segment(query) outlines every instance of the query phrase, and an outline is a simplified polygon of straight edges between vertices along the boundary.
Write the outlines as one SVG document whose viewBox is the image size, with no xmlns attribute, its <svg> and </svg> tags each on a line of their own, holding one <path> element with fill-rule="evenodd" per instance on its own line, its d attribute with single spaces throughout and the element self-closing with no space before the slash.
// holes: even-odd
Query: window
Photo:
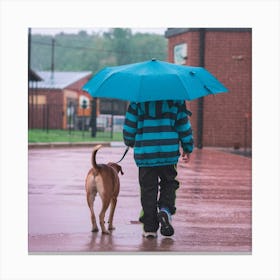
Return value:
<svg viewBox="0 0 280 280">
<path fill-rule="evenodd" d="M 182 43 L 174 46 L 174 63 L 177 64 L 184 64 L 186 63 L 187 55 L 187 45 L 186 43 Z"/>
<path fill-rule="evenodd" d="M 46 104 L 46 96 L 44 95 L 30 95 L 29 98 L 29 104 L 39 105 L 43 105 Z"/>
</svg>

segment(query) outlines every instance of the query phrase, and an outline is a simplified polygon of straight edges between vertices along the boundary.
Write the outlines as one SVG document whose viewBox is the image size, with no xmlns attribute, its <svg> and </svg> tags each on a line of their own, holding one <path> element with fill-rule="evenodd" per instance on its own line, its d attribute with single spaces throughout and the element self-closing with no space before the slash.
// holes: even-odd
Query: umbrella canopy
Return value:
<svg viewBox="0 0 280 280">
<path fill-rule="evenodd" d="M 95 97 L 114 98 L 137 102 L 142 102 L 160 100 L 191 100 L 211 94 L 216 94 L 228 91 L 213 75 L 204 68 L 178 65 L 153 59 L 153 60 L 137 63 L 111 67 L 107 67 L 98 72 L 95 76 L 84 85 L 83 90 L 89 92 L 91 96 Z"/>
</svg>

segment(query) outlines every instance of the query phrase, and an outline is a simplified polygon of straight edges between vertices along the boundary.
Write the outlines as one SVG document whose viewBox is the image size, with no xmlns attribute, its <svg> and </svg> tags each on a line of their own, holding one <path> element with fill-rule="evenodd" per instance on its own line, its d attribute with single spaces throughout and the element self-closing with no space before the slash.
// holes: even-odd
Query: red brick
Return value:
<svg viewBox="0 0 280 280">
<path fill-rule="evenodd" d="M 251 148 L 252 134 L 251 128 L 252 96 L 252 33 L 249 31 L 216 31 L 205 29 L 205 67 L 229 89 L 229 93 L 220 94 L 215 96 L 208 96 L 204 98 L 203 125 L 203 146 L 209 146 L 233 147 L 237 142 L 242 147 L 246 146 Z M 173 62 L 173 49 L 176 44 L 187 43 L 188 47 L 188 58 L 185 65 L 199 66 L 199 32 L 195 30 L 173 36 L 168 38 L 168 57 L 170 62 Z M 197 137 L 197 101 L 186 102 L 188 107 L 192 112 L 191 122 L 194 132 L 195 142 Z"/>
</svg>

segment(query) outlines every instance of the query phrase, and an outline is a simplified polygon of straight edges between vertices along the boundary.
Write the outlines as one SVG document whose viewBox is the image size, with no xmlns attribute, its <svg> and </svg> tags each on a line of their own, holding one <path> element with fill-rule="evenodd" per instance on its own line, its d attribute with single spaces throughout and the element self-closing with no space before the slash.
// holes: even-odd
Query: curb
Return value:
<svg viewBox="0 0 280 280">
<path fill-rule="evenodd" d="M 37 143 L 28 143 L 28 149 L 42 149 L 47 148 L 45 149 L 58 148 L 68 148 L 87 147 L 92 147 L 100 144 L 105 147 L 125 147 L 124 143 L 122 142 L 53 142 L 47 143 L 39 142 Z"/>
<path fill-rule="evenodd" d="M 112 143 L 108 142 L 76 142 L 78 143 L 72 142 L 52 142 L 50 143 L 29 143 L 28 145 L 28 149 L 39 149 L 48 148 L 46 149 L 55 148 L 68 148 L 87 147 L 93 147 L 93 146 L 101 144 L 102 145 L 105 147 L 110 147 Z"/>
</svg>

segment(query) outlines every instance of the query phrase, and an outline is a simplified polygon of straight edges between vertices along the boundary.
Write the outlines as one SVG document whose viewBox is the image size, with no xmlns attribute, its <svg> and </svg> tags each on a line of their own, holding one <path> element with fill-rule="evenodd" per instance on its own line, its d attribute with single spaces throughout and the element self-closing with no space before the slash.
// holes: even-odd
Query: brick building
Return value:
<svg viewBox="0 0 280 280">
<path fill-rule="evenodd" d="M 233 147 L 237 148 L 241 147 L 250 148 L 252 139 L 251 122 L 252 98 L 252 32 L 250 28 L 168 28 L 165 33 L 165 37 L 168 39 L 168 61 L 185 65 L 202 66 L 208 70 L 229 89 L 229 93 L 224 93 L 213 96 L 208 96 L 198 100 L 187 102 L 187 106 L 192 112 L 191 122 L 194 130 L 195 143 L 197 147 L 208 146 L 229 147 Z"/>
<path fill-rule="evenodd" d="M 81 129 L 83 128 L 88 129 L 91 121 L 92 101 L 92 97 L 86 92 L 82 90 L 83 85 L 90 79 L 92 75 L 90 71 L 76 72 L 62 72 L 40 71 L 36 72 L 32 70 L 30 73 L 29 82 L 29 92 L 28 129 L 38 128 L 43 129 Z M 102 114 L 109 115 L 105 118 L 111 120 L 111 114 L 116 115 L 124 115 L 127 107 L 127 103 L 123 101 L 114 99 L 105 99 L 96 99 L 96 117 Z M 86 108 L 82 107 L 86 104 Z M 105 116 L 101 118 L 104 120 Z"/>
<path fill-rule="evenodd" d="M 82 90 L 83 85 L 91 78 L 92 74 L 91 72 L 62 72 L 40 71 L 35 73 L 41 79 L 29 84 L 29 118 L 28 122 L 29 128 L 65 129 L 76 126 L 79 122 L 79 118 L 86 117 L 89 121 L 91 112 L 90 107 L 90 102 L 91 98 L 90 95 Z M 87 104 L 86 109 L 81 108 L 84 101 Z"/>
</svg>

